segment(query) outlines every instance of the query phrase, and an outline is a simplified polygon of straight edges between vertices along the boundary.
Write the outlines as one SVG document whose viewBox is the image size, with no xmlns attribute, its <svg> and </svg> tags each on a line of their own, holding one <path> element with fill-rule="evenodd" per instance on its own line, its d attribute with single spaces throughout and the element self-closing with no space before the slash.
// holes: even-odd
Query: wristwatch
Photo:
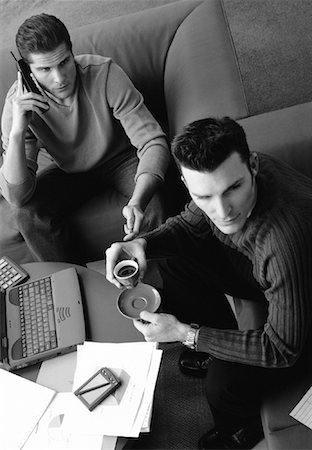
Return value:
<svg viewBox="0 0 312 450">
<path fill-rule="evenodd" d="M 188 332 L 186 338 L 186 340 L 182 342 L 182 344 L 193 350 L 196 349 L 197 340 L 197 336 L 199 329 L 200 328 L 198 324 L 192 323 L 190 325 L 191 329 Z"/>
</svg>

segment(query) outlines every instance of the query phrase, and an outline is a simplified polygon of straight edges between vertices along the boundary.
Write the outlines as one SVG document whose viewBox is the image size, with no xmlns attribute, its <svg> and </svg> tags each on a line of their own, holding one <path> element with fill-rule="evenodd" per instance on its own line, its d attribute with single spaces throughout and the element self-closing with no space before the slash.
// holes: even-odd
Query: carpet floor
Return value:
<svg viewBox="0 0 312 450">
<path fill-rule="evenodd" d="M 62 20 L 69 29 L 126 14 L 170 3 L 178 0 L 0 0 L 0 45 L 2 48 L 10 46 L 14 43 L 16 32 L 19 26 L 24 20 L 32 15 L 43 13 L 55 15 Z"/>
<path fill-rule="evenodd" d="M 213 421 L 209 406 L 205 394 L 205 380 L 185 375 L 180 372 L 178 364 L 179 357 L 184 348 L 181 344 L 166 344 L 162 346 L 164 350 L 159 376 L 157 382 L 155 393 L 150 433 L 141 434 L 139 439 L 129 440 L 125 448 L 145 450 L 156 449 L 162 450 L 173 449 L 175 450 L 198 449 L 198 439 L 206 432 L 213 427 Z"/>
</svg>

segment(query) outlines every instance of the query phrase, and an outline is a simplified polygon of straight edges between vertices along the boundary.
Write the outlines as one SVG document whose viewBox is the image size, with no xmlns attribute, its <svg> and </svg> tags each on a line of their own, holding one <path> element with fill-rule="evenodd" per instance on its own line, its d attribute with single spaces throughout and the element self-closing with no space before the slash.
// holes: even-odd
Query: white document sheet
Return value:
<svg viewBox="0 0 312 450">
<path fill-rule="evenodd" d="M 68 433 L 63 427 L 64 416 L 72 414 L 76 404 L 72 393 L 58 393 L 44 414 L 23 448 L 23 450 L 100 450 L 104 448 L 107 450 L 114 450 L 117 438 L 105 436 L 86 434 L 84 435 L 72 433 Z"/>
<path fill-rule="evenodd" d="M 42 385 L 50 388 L 58 392 L 72 392 L 73 383 L 76 365 L 77 356 L 77 352 L 74 351 L 42 362 L 37 378 L 36 382 Z"/>
<path fill-rule="evenodd" d="M 312 430 L 312 386 L 302 398 L 300 401 L 290 413 L 290 417 L 291 416 L 300 422 L 308 427 Z"/>
<path fill-rule="evenodd" d="M 22 377 L 7 371 L 0 369 L 0 395 L 2 406 L 0 416 L 0 432 L 1 440 L 0 447 L 6 450 L 20 450 L 30 435 L 56 393 L 52 390 Z"/>
</svg>

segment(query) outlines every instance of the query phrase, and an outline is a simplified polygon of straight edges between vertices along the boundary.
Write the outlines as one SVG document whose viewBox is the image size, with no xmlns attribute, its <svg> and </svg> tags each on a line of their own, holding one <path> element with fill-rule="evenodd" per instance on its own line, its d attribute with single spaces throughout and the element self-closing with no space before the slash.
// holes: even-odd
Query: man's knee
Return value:
<svg viewBox="0 0 312 450">
<path fill-rule="evenodd" d="M 23 222 L 24 221 L 26 217 L 30 217 L 32 213 L 28 205 L 26 204 L 27 205 L 19 206 L 15 205 L 11 205 L 11 212 L 17 223 Z"/>
<path fill-rule="evenodd" d="M 40 211 L 36 204 L 30 200 L 26 205 L 20 206 L 11 205 L 11 212 L 18 229 L 21 231 L 27 231 L 35 229 L 38 227 L 43 220 L 43 214 L 40 214 Z"/>
</svg>

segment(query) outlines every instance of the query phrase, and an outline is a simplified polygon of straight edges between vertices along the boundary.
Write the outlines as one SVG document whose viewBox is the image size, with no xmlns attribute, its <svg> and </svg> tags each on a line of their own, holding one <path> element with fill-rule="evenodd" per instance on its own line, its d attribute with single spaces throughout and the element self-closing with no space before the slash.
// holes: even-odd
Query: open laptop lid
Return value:
<svg viewBox="0 0 312 450">
<path fill-rule="evenodd" d="M 17 369 L 31 365 L 49 358 L 55 356 L 75 350 L 77 345 L 81 343 L 85 340 L 85 325 L 80 287 L 77 273 L 75 269 L 71 267 L 37 279 L 12 288 L 8 292 L 5 302 L 6 316 L 6 339 L 2 342 L 7 345 L 7 350 L 2 344 L 2 351 L 6 353 L 6 365 L 9 370 Z M 19 289 L 24 289 L 31 283 L 43 282 L 49 278 L 51 284 L 54 302 L 53 315 L 51 310 L 51 314 L 54 318 L 54 323 L 57 339 L 57 345 L 38 351 L 34 351 L 26 356 L 23 354 L 21 320 L 19 304 Z"/>
</svg>

